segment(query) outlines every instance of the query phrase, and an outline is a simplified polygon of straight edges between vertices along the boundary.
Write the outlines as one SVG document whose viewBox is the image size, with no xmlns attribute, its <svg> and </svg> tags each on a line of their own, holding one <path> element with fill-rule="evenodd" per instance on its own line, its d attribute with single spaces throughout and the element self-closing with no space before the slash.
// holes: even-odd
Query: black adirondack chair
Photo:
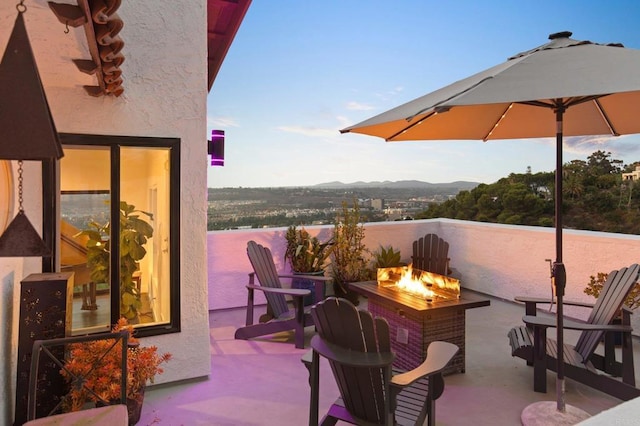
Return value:
<svg viewBox="0 0 640 426">
<path fill-rule="evenodd" d="M 452 274 L 450 267 L 450 258 L 448 257 L 449 243 L 435 234 L 428 234 L 413 242 L 412 267 L 424 271 L 432 272 L 440 275 L 447 276 Z"/>
<path fill-rule="evenodd" d="M 319 363 L 320 356 L 328 359 L 342 397 L 333 404 L 322 421 L 321 425 L 335 425 L 338 420 L 360 425 L 395 425 L 398 420 L 421 426 L 427 417 L 430 426 L 435 424 L 435 400 L 440 397 L 444 389 L 442 370 L 448 365 L 459 349 L 456 345 L 447 342 L 435 341 L 428 346 L 426 360 L 414 370 L 393 375 L 392 366 L 395 357 L 390 348 L 389 326 L 385 319 L 372 317 L 370 312 L 358 310 L 349 300 L 330 297 L 312 307 L 312 313 L 318 333 L 311 340 L 312 351 L 311 360 L 302 358 L 310 370 L 311 397 L 309 425 L 318 425 Z"/>
<path fill-rule="evenodd" d="M 564 329 L 582 331 L 575 346 L 565 343 L 563 348 L 558 349 L 556 340 L 547 337 L 547 329 L 556 327 L 556 317 L 536 316 L 537 304 L 550 303 L 549 299 L 516 298 L 516 300 L 525 303 L 524 325 L 515 327 L 508 332 L 508 336 L 513 356 L 521 358 L 534 367 L 534 390 L 538 392 L 546 392 L 546 370 L 557 371 L 557 350 L 563 350 L 565 376 L 623 400 L 627 400 L 640 396 L 640 389 L 635 387 L 635 377 L 630 320 L 630 311 L 623 307 L 623 303 L 639 278 L 640 266 L 634 265 L 610 272 L 594 305 L 564 300 L 564 305 L 593 307 L 586 323 L 564 318 Z M 616 333 L 622 333 L 622 362 L 616 360 L 614 337 Z M 604 337 L 604 354 L 595 353 Z M 621 324 L 614 324 L 614 318 L 621 318 Z"/>
<path fill-rule="evenodd" d="M 304 328 L 313 325 L 313 320 L 309 312 L 305 309 L 303 301 L 305 296 L 311 294 L 311 290 L 286 288 L 282 284 L 281 279 L 299 277 L 294 275 L 278 274 L 270 249 L 259 244 L 254 241 L 249 241 L 247 245 L 247 255 L 255 272 L 249 274 L 248 297 L 246 320 L 246 325 L 236 330 L 235 339 L 247 339 L 294 330 L 295 348 L 304 348 Z M 262 291 L 265 295 L 267 302 L 269 314 L 261 317 L 262 322 L 254 323 L 254 290 Z M 324 296 L 324 285 L 327 281 L 331 281 L 331 277 L 317 276 L 304 276 L 315 283 L 315 300 L 322 300 Z M 285 296 L 291 296 L 293 305 L 293 310 Z M 260 284 L 255 285 L 255 276 Z"/>
</svg>

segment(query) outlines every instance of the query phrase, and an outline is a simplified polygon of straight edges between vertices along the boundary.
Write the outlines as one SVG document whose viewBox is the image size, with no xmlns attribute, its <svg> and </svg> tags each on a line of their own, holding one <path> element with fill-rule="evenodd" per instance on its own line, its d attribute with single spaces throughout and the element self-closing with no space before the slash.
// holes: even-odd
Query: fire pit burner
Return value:
<svg viewBox="0 0 640 426">
<path fill-rule="evenodd" d="M 390 289 L 417 297 L 429 303 L 447 300 L 457 300 L 460 296 L 460 285 L 459 280 L 433 273 L 412 268 L 410 265 L 405 267 L 378 268 L 377 273 L 377 281 L 379 286 Z"/>
<path fill-rule="evenodd" d="M 447 296 L 434 293 L 430 295 L 423 295 L 417 294 L 413 292 L 407 292 L 405 288 L 400 286 L 394 282 L 390 284 L 380 284 L 381 287 L 393 290 L 399 292 L 408 293 L 409 296 L 414 297 L 418 299 L 423 300 L 428 303 L 432 303 L 450 299 Z"/>
</svg>

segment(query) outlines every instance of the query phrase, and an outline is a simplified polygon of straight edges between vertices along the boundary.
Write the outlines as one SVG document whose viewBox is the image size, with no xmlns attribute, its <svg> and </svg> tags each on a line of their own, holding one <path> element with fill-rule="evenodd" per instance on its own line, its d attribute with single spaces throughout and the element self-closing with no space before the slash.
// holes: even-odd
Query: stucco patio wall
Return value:
<svg viewBox="0 0 640 426">
<path fill-rule="evenodd" d="M 461 274 L 462 287 L 508 300 L 520 295 L 546 297 L 551 295 L 549 263 L 544 259 L 555 259 L 555 229 L 548 228 L 492 224 L 444 219 L 370 223 L 365 225 L 365 243 L 371 250 L 390 245 L 400 250 L 404 261 L 410 261 L 413 241 L 427 233 L 435 232 L 450 243 L 451 266 Z M 208 233 L 209 306 L 210 310 L 246 306 L 246 293 L 247 273 L 252 270 L 246 255 L 246 242 L 252 239 L 271 248 L 279 271 L 288 269 L 283 260 L 285 227 L 270 229 L 215 231 Z M 582 293 L 590 276 L 640 262 L 640 236 L 586 231 L 565 230 L 563 260 L 567 270 L 567 289 L 565 299 L 593 301 L 592 297 Z M 309 233 L 329 238 L 333 226 L 308 226 Z M 565 314 L 584 319 L 585 309 L 577 310 L 566 307 Z M 634 319 L 635 330 L 640 330 L 640 316 Z M 257 300 L 264 301 L 260 294 Z"/>
</svg>

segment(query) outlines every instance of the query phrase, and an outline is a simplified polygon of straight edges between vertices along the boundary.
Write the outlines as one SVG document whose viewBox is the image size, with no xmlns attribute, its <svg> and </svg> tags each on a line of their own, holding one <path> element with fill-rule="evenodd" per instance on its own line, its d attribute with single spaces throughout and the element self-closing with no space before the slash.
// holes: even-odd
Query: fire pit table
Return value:
<svg viewBox="0 0 640 426">
<path fill-rule="evenodd" d="M 457 345 L 460 350 L 443 374 L 465 373 L 465 314 L 467 309 L 489 306 L 491 301 L 473 295 L 457 296 L 449 298 L 440 298 L 426 299 L 380 284 L 376 281 L 350 283 L 349 288 L 355 292 L 368 298 L 368 309 L 373 315 L 385 318 L 389 322 L 392 348 L 396 355 L 394 367 L 400 370 L 407 371 L 416 367 L 424 361 L 427 347 L 430 342 L 438 340 L 450 342 Z"/>
</svg>

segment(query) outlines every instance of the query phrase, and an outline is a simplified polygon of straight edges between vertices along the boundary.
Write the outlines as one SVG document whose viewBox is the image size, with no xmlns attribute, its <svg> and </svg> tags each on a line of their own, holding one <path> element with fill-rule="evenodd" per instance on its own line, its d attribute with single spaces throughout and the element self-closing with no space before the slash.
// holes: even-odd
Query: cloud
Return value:
<svg viewBox="0 0 640 426">
<path fill-rule="evenodd" d="M 357 101 L 349 101 L 346 106 L 348 110 L 356 110 L 363 111 L 376 109 L 373 106 L 356 102 Z"/>
<path fill-rule="evenodd" d="M 277 129 L 285 132 L 290 133 L 300 134 L 311 137 L 335 137 L 339 134 L 337 129 L 318 128 L 314 127 L 290 126 L 278 126 Z"/>
<path fill-rule="evenodd" d="M 224 128 L 233 127 L 240 127 L 239 123 L 237 122 L 235 118 L 231 117 L 211 117 L 207 116 L 207 127 L 220 127 Z"/>
<path fill-rule="evenodd" d="M 353 124 L 353 121 L 343 116 L 337 116 L 336 119 L 340 124 L 339 128 L 342 129 L 349 126 L 349 125 Z"/>
<path fill-rule="evenodd" d="M 638 160 L 632 157 L 640 155 L 640 137 L 637 135 L 629 135 L 616 137 L 610 136 L 593 136 L 565 137 L 564 140 L 565 151 L 578 155 L 586 157 L 599 150 L 606 152 L 611 152 L 613 159 L 619 159 L 630 163 Z"/>
<path fill-rule="evenodd" d="M 380 99 L 385 101 L 389 101 L 393 99 L 399 94 L 404 91 L 404 87 L 400 86 L 391 89 L 385 92 L 381 93 L 376 93 L 375 96 Z"/>
</svg>

